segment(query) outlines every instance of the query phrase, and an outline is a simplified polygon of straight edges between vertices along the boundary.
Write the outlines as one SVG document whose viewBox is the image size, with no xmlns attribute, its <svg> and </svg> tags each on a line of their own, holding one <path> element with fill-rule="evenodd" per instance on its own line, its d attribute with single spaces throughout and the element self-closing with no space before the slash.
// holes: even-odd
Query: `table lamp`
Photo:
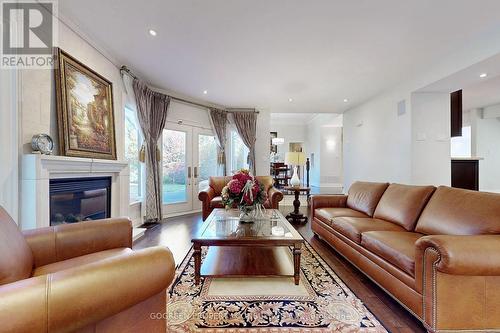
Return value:
<svg viewBox="0 0 500 333">
<path fill-rule="evenodd" d="M 293 186 L 300 186 L 300 180 L 298 176 L 298 169 L 297 171 L 298 166 L 306 164 L 305 163 L 305 154 L 302 152 L 287 152 L 285 158 L 285 162 L 290 165 L 293 165 L 294 167 L 293 171 L 293 175 L 290 181 L 290 185 Z"/>
</svg>

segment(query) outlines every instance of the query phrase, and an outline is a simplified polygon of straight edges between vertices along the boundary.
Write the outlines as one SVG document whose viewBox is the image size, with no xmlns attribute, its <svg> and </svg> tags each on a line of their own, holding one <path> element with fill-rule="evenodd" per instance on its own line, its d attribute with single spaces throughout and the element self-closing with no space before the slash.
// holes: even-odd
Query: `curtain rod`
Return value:
<svg viewBox="0 0 500 333">
<path fill-rule="evenodd" d="M 195 105 L 201 107 L 210 109 L 211 108 L 215 108 L 215 107 L 200 103 L 185 99 L 168 95 L 171 99 L 180 102 Z M 131 76 L 131 77 L 135 79 L 139 79 L 127 66 L 123 65 L 120 69 L 121 72 L 124 72 Z M 222 110 L 228 113 L 233 113 L 240 112 L 242 111 L 236 111 L 236 108 L 232 108 L 231 110 L 224 109 Z M 258 113 L 260 112 L 256 110 L 251 108 L 245 108 L 244 110 L 248 112 L 253 112 Z"/>
</svg>

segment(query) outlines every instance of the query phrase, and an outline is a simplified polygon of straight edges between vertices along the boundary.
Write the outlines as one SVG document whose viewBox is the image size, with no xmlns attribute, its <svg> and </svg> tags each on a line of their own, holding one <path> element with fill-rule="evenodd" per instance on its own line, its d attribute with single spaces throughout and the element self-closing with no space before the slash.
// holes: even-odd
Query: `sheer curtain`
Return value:
<svg viewBox="0 0 500 333">
<path fill-rule="evenodd" d="M 145 150 L 146 180 L 145 211 L 146 221 L 151 222 L 160 221 L 162 218 L 162 195 L 160 175 L 160 159 L 157 153 L 159 151 L 158 142 L 161 136 L 166 123 L 168 109 L 170 102 L 170 97 L 166 95 L 153 91 L 144 83 L 137 79 L 133 79 L 133 88 L 137 109 L 137 114 L 140 126 L 143 133 Z"/>
<path fill-rule="evenodd" d="M 256 129 L 257 113 L 252 111 L 253 112 L 244 112 L 233 112 L 232 116 L 235 127 L 244 144 L 249 148 L 248 161 L 250 171 L 256 176 L 256 168 L 255 164 L 256 160 L 255 151 L 256 133 Z"/>
<path fill-rule="evenodd" d="M 228 119 L 226 111 L 213 108 L 210 108 L 209 111 L 210 120 L 213 130 L 215 134 L 218 147 L 218 158 L 217 156 L 218 171 L 219 175 L 226 175 L 226 155 L 227 133 L 226 131 Z"/>
</svg>

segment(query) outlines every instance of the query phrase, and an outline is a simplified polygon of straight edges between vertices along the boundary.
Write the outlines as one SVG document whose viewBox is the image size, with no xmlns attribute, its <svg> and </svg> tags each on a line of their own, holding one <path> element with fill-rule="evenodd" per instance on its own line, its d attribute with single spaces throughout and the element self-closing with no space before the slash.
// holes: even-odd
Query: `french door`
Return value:
<svg viewBox="0 0 500 333">
<path fill-rule="evenodd" d="M 201 209 L 201 203 L 198 199 L 198 192 L 208 186 L 208 178 L 217 174 L 217 146 L 215 138 L 211 130 L 203 128 L 182 124 L 174 124 L 168 123 L 163 132 L 162 143 L 162 192 L 163 212 L 165 216 L 182 213 L 197 211 Z"/>
</svg>

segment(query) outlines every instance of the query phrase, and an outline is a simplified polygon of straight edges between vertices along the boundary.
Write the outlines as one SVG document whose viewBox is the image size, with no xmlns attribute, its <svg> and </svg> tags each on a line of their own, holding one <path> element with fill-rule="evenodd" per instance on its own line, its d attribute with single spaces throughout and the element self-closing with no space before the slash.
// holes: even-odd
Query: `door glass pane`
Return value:
<svg viewBox="0 0 500 333">
<path fill-rule="evenodd" d="M 163 154 L 162 158 L 163 174 L 163 203 L 168 204 L 183 202 L 187 202 L 187 178 L 186 151 L 187 135 L 185 132 L 172 130 L 164 130 L 163 135 Z"/>
<path fill-rule="evenodd" d="M 208 177 L 217 175 L 217 145 L 214 136 L 210 135 L 206 135 L 200 134 L 198 137 L 199 166 L 198 185 L 200 191 L 208 187 Z"/>
</svg>

